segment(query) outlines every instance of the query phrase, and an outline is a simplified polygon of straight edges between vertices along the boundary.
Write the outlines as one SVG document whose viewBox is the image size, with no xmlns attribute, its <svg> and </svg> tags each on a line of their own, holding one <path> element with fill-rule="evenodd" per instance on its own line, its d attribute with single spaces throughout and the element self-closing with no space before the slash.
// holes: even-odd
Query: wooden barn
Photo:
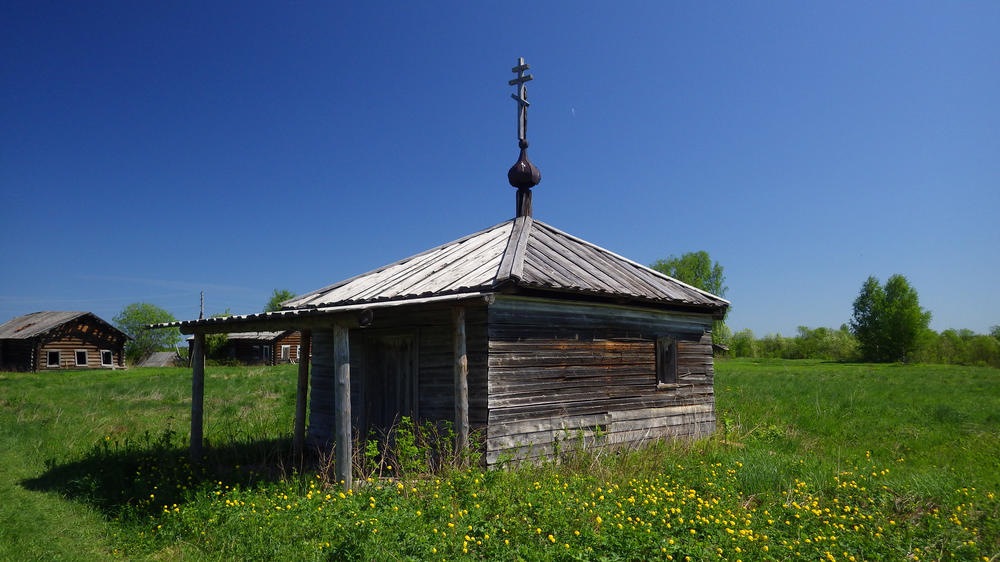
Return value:
<svg viewBox="0 0 1000 562">
<path fill-rule="evenodd" d="M 595 445 L 636 443 L 652 439 L 703 436 L 715 428 L 711 326 L 723 317 L 730 303 L 533 218 L 531 192 L 541 175 L 527 157 L 524 60 L 513 83 L 518 86 L 520 154 L 507 179 L 517 189 L 515 218 L 375 270 L 286 301 L 278 312 L 172 323 L 186 333 L 195 335 L 192 422 L 192 455 L 201 444 L 204 367 L 201 361 L 205 333 L 258 330 L 302 330 L 302 356 L 311 356 L 311 362 L 300 362 L 295 430 L 296 447 L 335 448 L 337 477 L 351 485 L 350 460 L 352 438 L 395 424 L 401 418 L 454 421 L 459 447 L 469 446 L 469 428 L 481 431 L 484 462 L 491 466 L 504 458 L 530 458 L 551 454 L 559 440 L 578 440 Z"/>
<path fill-rule="evenodd" d="M 300 356 L 300 350 L 301 336 L 300 332 L 291 330 L 269 331 L 237 332 L 226 334 L 226 342 L 221 351 L 221 356 L 245 365 L 270 365 L 294 363 L 298 363 Z M 189 348 L 193 343 L 193 338 L 189 338 Z"/>
<path fill-rule="evenodd" d="M 124 346 L 129 337 L 112 325 L 89 312 L 43 311 L 20 316 L 0 325 L 0 371 L 33 371 L 83 369 L 109 369 L 124 368 Z"/>
</svg>

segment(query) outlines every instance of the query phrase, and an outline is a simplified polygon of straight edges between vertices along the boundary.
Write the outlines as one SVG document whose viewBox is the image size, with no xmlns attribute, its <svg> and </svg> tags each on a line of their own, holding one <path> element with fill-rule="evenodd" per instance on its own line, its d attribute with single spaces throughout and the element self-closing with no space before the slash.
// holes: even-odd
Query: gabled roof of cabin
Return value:
<svg viewBox="0 0 1000 562">
<path fill-rule="evenodd" d="M 109 323 L 89 312 L 75 311 L 41 311 L 20 316 L 12 319 L 0 326 L 0 339 L 18 339 L 27 340 L 42 335 L 86 315 L 92 317 L 93 321 L 119 333 L 124 340 L 129 337 Z"/>
<path fill-rule="evenodd" d="M 522 216 L 369 272 L 306 294 L 283 303 L 282 309 L 326 308 L 350 305 L 474 293 L 524 290 L 610 299 L 615 301 L 689 308 L 721 315 L 729 305 L 728 301 L 691 286 L 527 216 Z"/>
</svg>

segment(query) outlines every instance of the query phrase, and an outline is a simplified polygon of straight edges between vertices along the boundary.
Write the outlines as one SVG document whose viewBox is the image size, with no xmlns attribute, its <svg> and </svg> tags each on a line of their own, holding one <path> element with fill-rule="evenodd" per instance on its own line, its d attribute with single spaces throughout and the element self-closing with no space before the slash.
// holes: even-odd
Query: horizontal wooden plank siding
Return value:
<svg viewBox="0 0 1000 562">
<path fill-rule="evenodd" d="M 37 370 L 70 369 L 103 369 L 121 368 L 122 362 L 121 351 L 98 346 L 81 338 L 71 337 L 65 337 L 58 340 L 48 341 L 40 345 L 37 360 Z M 46 363 L 49 351 L 58 351 L 60 356 L 58 366 L 50 366 Z M 112 365 L 102 365 L 101 354 L 103 350 L 112 351 Z M 76 351 L 85 352 L 87 361 L 83 364 L 76 363 Z"/>
<path fill-rule="evenodd" d="M 370 327 L 350 330 L 350 344 L 352 415 L 356 429 L 371 426 L 364 405 L 385 389 L 366 387 L 370 362 L 377 359 L 368 356 L 377 347 L 370 344 L 380 339 L 398 337 L 413 338 L 416 367 L 416 409 L 418 421 L 454 421 L 454 364 L 450 306 L 405 307 L 379 311 Z M 483 303 L 476 306 L 466 306 L 466 312 L 470 424 L 474 429 L 485 427 L 487 419 L 487 368 L 486 309 Z M 325 332 L 316 329 L 312 348 L 312 372 L 310 393 L 309 444 L 319 444 L 330 438 L 334 419 L 333 402 L 332 370 L 328 366 L 331 342 Z"/>
<path fill-rule="evenodd" d="M 492 464 L 504 458 L 530 458 L 548 455 L 565 446 L 634 443 L 656 438 L 704 436 L 714 430 L 713 364 L 710 331 L 711 316 L 569 301 L 499 296 L 490 307 L 487 322 L 489 342 L 487 463 Z M 677 382 L 669 385 L 658 385 L 656 363 L 656 338 L 667 335 L 677 340 Z"/>
<path fill-rule="evenodd" d="M 419 357 L 418 368 L 418 413 L 422 420 L 452 420 L 454 416 L 454 363 L 450 307 L 433 307 L 402 309 L 380 313 L 374 323 L 373 332 L 399 333 L 406 332 L 416 334 Z M 470 423 L 473 427 L 484 426 L 486 422 L 486 380 L 487 376 L 486 315 L 485 306 L 466 307 L 466 312 Z M 352 369 L 356 366 L 352 356 Z M 364 365 L 356 365 L 362 370 Z"/>
</svg>

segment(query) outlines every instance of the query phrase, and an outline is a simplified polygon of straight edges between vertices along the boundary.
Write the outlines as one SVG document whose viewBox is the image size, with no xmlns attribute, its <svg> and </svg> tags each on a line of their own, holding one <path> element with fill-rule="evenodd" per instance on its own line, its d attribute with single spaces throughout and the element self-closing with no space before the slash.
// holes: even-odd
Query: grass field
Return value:
<svg viewBox="0 0 1000 562">
<path fill-rule="evenodd" d="M 207 460 L 195 469 L 186 460 L 190 373 L 180 369 L 25 374 L 0 373 L 0 560 L 241 559 L 336 560 L 340 559 L 723 560 L 997 560 L 1000 548 L 1000 370 L 949 366 L 853 365 L 814 362 L 729 360 L 718 362 L 716 384 L 718 431 L 713 438 L 692 443 L 667 443 L 636 450 L 581 452 L 568 442 L 558 462 L 488 471 L 473 469 L 381 475 L 346 495 L 314 470 L 296 468 L 287 455 L 294 408 L 295 368 L 209 368 L 206 384 Z"/>
</svg>

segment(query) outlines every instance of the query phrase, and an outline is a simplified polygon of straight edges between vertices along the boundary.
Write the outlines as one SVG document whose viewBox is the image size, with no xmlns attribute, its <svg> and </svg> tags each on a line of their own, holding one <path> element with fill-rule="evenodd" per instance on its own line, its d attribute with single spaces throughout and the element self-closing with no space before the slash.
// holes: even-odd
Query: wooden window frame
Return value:
<svg viewBox="0 0 1000 562">
<path fill-rule="evenodd" d="M 61 368 L 61 352 L 58 350 L 46 350 L 46 368 Z M 55 354 L 56 361 L 54 364 L 51 360 L 52 358 L 52 354 Z"/>
<path fill-rule="evenodd" d="M 677 376 L 678 372 L 677 363 L 678 359 L 677 344 L 677 339 L 670 336 L 662 336 L 657 338 L 656 343 L 656 363 L 657 385 L 658 389 L 668 389 L 677 388 L 678 384 Z"/>
<path fill-rule="evenodd" d="M 105 350 L 100 350 L 101 362 L 102 367 L 114 367 L 114 355 L 112 351 L 104 349 Z M 105 362 L 105 355 L 110 358 L 108 362 Z"/>
<path fill-rule="evenodd" d="M 280 361 L 285 362 L 291 362 L 292 357 L 291 356 L 291 346 L 282 344 L 280 351 Z"/>
<path fill-rule="evenodd" d="M 80 367 L 84 367 L 89 365 L 89 357 L 88 350 L 84 349 L 78 349 L 74 350 L 74 354 L 75 366 Z M 83 355 L 83 363 L 80 362 L 80 356 L 81 352 Z"/>
</svg>

